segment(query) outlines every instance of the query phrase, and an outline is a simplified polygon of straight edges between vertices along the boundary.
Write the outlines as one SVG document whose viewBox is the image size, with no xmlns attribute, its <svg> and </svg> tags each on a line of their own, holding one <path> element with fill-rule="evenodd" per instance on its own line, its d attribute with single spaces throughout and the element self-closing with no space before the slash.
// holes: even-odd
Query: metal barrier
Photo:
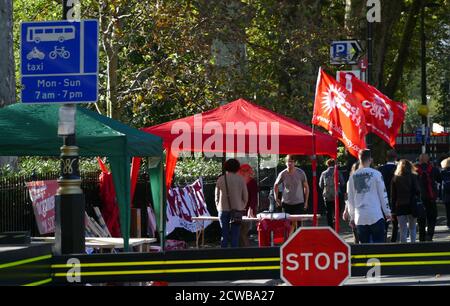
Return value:
<svg viewBox="0 0 450 306">
<path fill-rule="evenodd" d="M 235 249 L 208 249 L 169 251 L 162 253 L 138 253 L 104 254 L 73 256 L 61 256 L 55 257 L 52 267 L 53 275 L 53 281 L 57 283 L 67 283 L 67 276 L 75 272 L 76 267 L 65 264 L 69 261 L 80 260 L 79 271 L 82 283 L 121 282 L 162 281 L 177 282 L 185 282 L 248 279 L 262 279 L 279 278 L 280 263 L 279 248 L 239 248 Z"/>
<path fill-rule="evenodd" d="M 365 276 L 369 270 L 373 268 L 375 265 L 379 267 L 381 275 L 419 275 L 450 274 L 450 242 L 422 242 L 424 243 L 402 244 L 383 244 L 377 245 L 373 244 L 361 245 L 353 245 L 351 248 L 352 268 L 351 272 L 353 276 Z"/>
<path fill-rule="evenodd" d="M 0 286 L 9 285 L 13 285 L 34 286 L 48 284 L 52 282 L 51 270 L 52 256 L 52 248 L 50 244 L 39 244 L 37 245 L 18 245 L 0 246 Z"/>
<path fill-rule="evenodd" d="M 182 282 L 254 279 L 280 279 L 280 249 L 275 246 L 265 248 L 207 249 L 174 251 L 162 253 L 129 254 L 105 254 L 55 257 L 52 267 L 54 283 L 66 283 L 67 272 L 74 273 L 73 266 L 65 263 L 71 258 L 77 258 L 80 262 L 79 271 L 82 282 L 132 282 L 157 280 L 161 281 Z M 425 242 L 412 244 L 383 244 L 351 245 L 351 270 L 352 276 L 365 276 L 374 266 L 378 266 L 381 275 L 393 275 L 398 276 L 444 274 L 450 273 L 450 242 L 434 243 Z"/>
<path fill-rule="evenodd" d="M 96 283 L 132 282 L 153 281 L 186 282 L 256 279 L 280 279 L 280 251 L 279 247 L 222 249 L 203 249 L 172 251 L 161 253 L 139 253 L 95 254 L 91 255 L 75 254 L 68 256 L 53 256 L 49 254 L 50 244 L 37 249 L 32 253 L 26 249 L 0 253 L 0 285 L 22 285 Z M 404 276 L 446 274 L 450 274 L 450 242 L 426 242 L 411 244 L 372 244 L 351 246 L 351 276 L 365 276 L 376 266 L 381 276 Z M 7 258 L 3 254 L 9 254 Z"/>
</svg>

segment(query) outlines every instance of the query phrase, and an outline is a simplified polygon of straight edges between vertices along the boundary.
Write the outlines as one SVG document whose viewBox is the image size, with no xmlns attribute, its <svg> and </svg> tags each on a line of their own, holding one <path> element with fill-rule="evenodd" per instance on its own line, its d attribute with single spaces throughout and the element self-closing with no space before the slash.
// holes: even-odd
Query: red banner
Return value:
<svg viewBox="0 0 450 306">
<path fill-rule="evenodd" d="M 365 137 L 367 133 L 363 107 L 356 101 L 355 97 L 333 78 L 320 69 L 317 82 L 314 109 L 312 123 L 323 127 L 328 130 L 331 134 L 342 141 L 350 153 L 356 157 L 358 156 L 358 152 L 366 148 Z"/>
<path fill-rule="evenodd" d="M 55 230 L 55 197 L 57 190 L 58 186 L 56 180 L 50 180 L 46 181 L 37 181 L 27 182 L 26 184 L 29 190 L 30 198 L 31 198 L 36 221 L 40 234 L 44 234 L 53 233 Z"/>
<path fill-rule="evenodd" d="M 342 71 L 339 74 L 339 82 L 350 92 L 356 97 L 358 103 L 362 105 L 364 112 L 367 125 L 368 131 L 377 135 L 392 147 L 394 147 L 396 142 L 396 137 L 400 127 L 404 120 L 405 114 L 407 108 L 406 104 L 392 100 L 374 87 L 360 80 L 351 73 L 347 73 Z"/>
</svg>

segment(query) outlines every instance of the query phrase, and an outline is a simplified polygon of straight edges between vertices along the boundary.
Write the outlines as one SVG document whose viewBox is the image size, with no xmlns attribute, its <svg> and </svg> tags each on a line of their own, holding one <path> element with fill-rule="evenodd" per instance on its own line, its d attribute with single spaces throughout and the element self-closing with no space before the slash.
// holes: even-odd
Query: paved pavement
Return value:
<svg viewBox="0 0 450 306">
<path fill-rule="evenodd" d="M 425 276 L 414 276 L 398 277 L 384 276 L 376 281 L 369 281 L 363 277 L 352 277 L 345 282 L 344 286 L 419 286 L 450 286 L 450 275 L 427 275 Z M 185 283 L 170 283 L 169 286 L 181 286 L 185 287 L 194 286 L 221 286 L 228 287 L 251 286 L 270 286 L 268 287 L 277 286 L 287 286 L 283 281 L 275 279 L 261 279 L 259 280 L 248 280 L 226 281 L 195 282 Z"/>
</svg>

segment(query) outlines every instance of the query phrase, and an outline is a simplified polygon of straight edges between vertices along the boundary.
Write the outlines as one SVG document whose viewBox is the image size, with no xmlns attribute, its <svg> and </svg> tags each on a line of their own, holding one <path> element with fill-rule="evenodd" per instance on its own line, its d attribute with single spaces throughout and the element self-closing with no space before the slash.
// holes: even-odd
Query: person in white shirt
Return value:
<svg viewBox="0 0 450 306">
<path fill-rule="evenodd" d="M 387 194 L 382 175 L 380 172 L 370 167 L 372 159 L 370 150 L 362 150 L 359 154 L 359 159 L 361 166 L 350 178 L 348 184 L 348 208 L 350 219 L 355 222 L 360 243 L 385 243 L 385 220 L 391 220 L 391 211 L 389 205 Z"/>
</svg>

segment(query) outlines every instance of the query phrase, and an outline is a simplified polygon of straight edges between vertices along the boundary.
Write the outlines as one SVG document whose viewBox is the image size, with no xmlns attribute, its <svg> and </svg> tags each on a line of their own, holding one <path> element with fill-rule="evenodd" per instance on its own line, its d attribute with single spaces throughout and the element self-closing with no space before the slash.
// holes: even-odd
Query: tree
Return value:
<svg viewBox="0 0 450 306">
<path fill-rule="evenodd" d="M 0 41 L 2 45 L 2 54 L 0 57 L 0 108 L 6 105 L 15 103 L 15 86 L 16 88 L 15 75 L 14 57 L 13 46 L 13 19 L 12 0 L 0 1 Z"/>
<path fill-rule="evenodd" d="M 4 1 L 0 1 L 0 42 L 4 51 L 0 57 L 0 108 L 6 105 L 15 103 L 15 85 L 16 87 L 15 78 L 14 56 L 13 47 L 13 13 L 12 0 L 6 0 Z M 13 168 L 17 168 L 17 157 L 0 156 L 0 168 L 5 165 L 9 165 Z"/>
<path fill-rule="evenodd" d="M 100 75 L 99 100 L 96 106 L 100 112 L 136 127 L 147 126 L 211 109 L 223 102 L 242 97 L 308 124 L 311 120 L 317 71 L 320 65 L 330 71 L 346 68 L 329 65 L 329 44 L 332 40 L 352 38 L 364 41 L 366 37 L 366 0 L 232 0 L 220 1 L 198 0 L 163 1 L 113 0 L 82 0 L 82 18 L 99 18 L 101 26 Z M 382 22 L 374 24 L 374 60 L 373 79 L 377 87 L 394 99 L 407 102 L 410 97 L 408 90 L 411 75 L 419 68 L 418 53 L 417 13 L 420 0 L 400 0 L 396 1 L 381 1 Z M 428 11 L 433 14 L 427 20 L 428 45 L 430 49 L 429 77 L 436 85 L 432 97 L 444 101 L 445 80 L 441 78 L 450 65 L 438 65 L 440 59 L 448 57 L 448 9 L 449 0 L 434 0 L 441 6 Z M 32 5 L 26 0 L 15 0 L 15 22 L 22 20 L 60 19 L 60 1 L 35 0 Z M 224 66 L 216 47 L 221 44 L 222 52 L 237 58 Z M 18 50 L 18 32 L 16 27 L 16 50 Z"/>
</svg>

